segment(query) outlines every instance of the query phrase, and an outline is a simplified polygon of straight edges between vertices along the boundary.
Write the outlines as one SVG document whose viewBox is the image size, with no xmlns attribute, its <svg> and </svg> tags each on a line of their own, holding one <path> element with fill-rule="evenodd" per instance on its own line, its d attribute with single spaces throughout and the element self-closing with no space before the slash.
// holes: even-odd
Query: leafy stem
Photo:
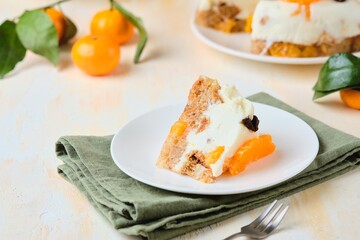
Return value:
<svg viewBox="0 0 360 240">
<path fill-rule="evenodd" d="M 148 36 L 145 28 L 141 19 L 125 9 L 119 4 L 117 2 L 113 1 L 112 2 L 113 6 L 123 15 L 125 16 L 127 20 L 131 22 L 137 29 L 139 33 L 140 37 L 140 39 L 137 46 L 136 52 L 134 58 L 134 63 L 138 63 L 142 52 L 147 42 Z"/>
<path fill-rule="evenodd" d="M 32 11 L 45 9 L 49 8 L 62 4 L 62 3 L 70 1 L 71 0 L 61 0 L 56 2 L 40 7 L 30 10 L 26 10 L 28 11 Z M 20 17 L 21 16 L 17 16 L 13 18 L 12 21 L 16 22 Z"/>
<path fill-rule="evenodd" d="M 56 6 L 62 4 L 62 3 L 70 1 L 71 0 L 62 0 L 58 1 L 54 3 L 48 5 L 35 9 L 36 10 L 40 10 L 46 8 L 48 8 Z"/>
</svg>

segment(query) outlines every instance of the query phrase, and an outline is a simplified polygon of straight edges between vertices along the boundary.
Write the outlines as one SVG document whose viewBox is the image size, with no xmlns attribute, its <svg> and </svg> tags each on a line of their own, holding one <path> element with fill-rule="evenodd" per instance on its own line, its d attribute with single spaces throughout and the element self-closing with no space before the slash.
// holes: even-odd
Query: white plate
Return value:
<svg viewBox="0 0 360 240">
<path fill-rule="evenodd" d="M 191 24 L 191 28 L 196 37 L 200 39 L 204 43 L 209 46 L 222 52 L 239 57 L 256 61 L 273 63 L 284 64 L 299 65 L 322 64 L 326 62 L 329 57 L 300 58 L 286 58 L 267 56 L 260 55 L 254 54 L 250 52 L 251 46 L 251 39 L 250 34 L 246 33 L 238 33 L 228 34 L 208 28 L 202 27 L 198 25 L 192 19 Z M 353 54 L 360 57 L 360 52 Z"/>
<path fill-rule="evenodd" d="M 124 172 L 131 177 L 149 185 L 163 189 L 184 193 L 214 195 L 233 194 L 258 190 L 275 185 L 294 176 L 306 168 L 313 160 L 317 154 L 319 145 L 317 137 L 312 128 L 299 118 L 285 111 L 264 104 L 254 103 L 255 111 L 260 120 L 260 134 L 266 133 L 271 134 L 277 147 L 275 152 L 267 157 L 249 165 L 245 171 L 236 176 L 220 176 L 215 183 L 207 184 L 195 180 L 190 177 L 181 175 L 174 172 L 156 167 L 156 163 L 159 152 L 172 124 L 176 121 L 183 110 L 183 105 L 163 107 L 145 114 L 131 121 L 116 133 L 111 144 L 111 154 L 116 165 Z"/>
</svg>

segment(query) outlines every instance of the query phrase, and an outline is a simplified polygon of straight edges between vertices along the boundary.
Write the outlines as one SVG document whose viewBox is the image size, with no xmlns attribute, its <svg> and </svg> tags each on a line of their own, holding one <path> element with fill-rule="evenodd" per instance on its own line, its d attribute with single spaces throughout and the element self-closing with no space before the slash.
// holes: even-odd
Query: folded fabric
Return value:
<svg viewBox="0 0 360 240">
<path fill-rule="evenodd" d="M 269 203 L 275 199 L 279 199 L 290 195 L 347 172 L 360 165 L 360 139 L 336 130 L 302 113 L 280 101 L 264 93 L 260 93 L 248 98 L 253 101 L 263 103 L 283 109 L 296 115 L 308 123 L 315 131 L 319 139 L 320 147 L 318 155 L 311 165 L 298 175 L 273 187 L 253 192 L 235 195 L 213 196 L 194 195 L 171 192 L 155 188 L 134 180 L 121 171 L 114 163 L 110 154 L 110 144 L 113 136 L 100 137 L 88 136 L 70 136 L 60 138 L 56 145 L 56 154 L 65 163 L 57 168 L 60 175 L 72 183 L 85 195 L 93 206 L 110 221 L 114 228 L 126 234 L 143 236 L 149 239 L 168 239 L 245 212 Z"/>
</svg>

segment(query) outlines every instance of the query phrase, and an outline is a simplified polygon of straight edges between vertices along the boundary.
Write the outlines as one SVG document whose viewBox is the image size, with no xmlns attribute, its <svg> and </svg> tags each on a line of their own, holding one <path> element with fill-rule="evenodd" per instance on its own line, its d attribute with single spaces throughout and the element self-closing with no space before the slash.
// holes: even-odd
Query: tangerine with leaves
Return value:
<svg viewBox="0 0 360 240">
<path fill-rule="evenodd" d="M 333 93 L 339 91 L 341 99 L 348 107 L 360 110 L 360 58 L 352 54 L 348 53 L 340 53 L 334 55 L 330 57 L 324 65 L 323 65 L 319 74 L 318 80 L 313 88 L 314 91 L 313 100 L 316 100 L 323 97 Z"/>
<path fill-rule="evenodd" d="M 71 53 L 74 64 L 86 73 L 90 75 L 97 76 L 105 75 L 110 73 L 119 65 L 120 59 L 120 48 L 116 41 L 110 37 L 106 36 L 86 35 L 88 36 L 83 37 L 76 41 L 72 49 Z"/>
<path fill-rule="evenodd" d="M 43 10 L 45 11 L 45 12 L 50 18 L 53 23 L 55 28 L 57 32 L 58 38 L 59 43 L 63 38 L 65 34 L 66 28 L 66 21 L 65 17 L 62 12 L 54 8 L 47 8 Z"/>
<path fill-rule="evenodd" d="M 95 35 L 105 35 L 114 38 L 119 44 L 123 44 L 127 42 L 131 39 L 134 34 L 134 27 L 118 10 L 114 9 L 104 10 L 99 12 L 92 18 L 91 25 L 91 33 Z"/>
</svg>

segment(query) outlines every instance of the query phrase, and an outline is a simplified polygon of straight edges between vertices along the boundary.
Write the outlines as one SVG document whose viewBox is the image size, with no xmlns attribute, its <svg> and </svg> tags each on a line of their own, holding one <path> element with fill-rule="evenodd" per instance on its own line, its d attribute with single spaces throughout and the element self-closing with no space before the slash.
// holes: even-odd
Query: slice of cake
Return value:
<svg viewBox="0 0 360 240">
<path fill-rule="evenodd" d="M 340 52 L 355 52 L 360 51 L 360 0 L 354 0 L 275 0 L 271 1 L 265 0 L 261 0 L 258 4 L 254 13 L 252 25 L 252 52 L 259 54 L 280 57 L 314 57 L 331 55 Z"/>
<path fill-rule="evenodd" d="M 275 148 L 270 135 L 265 135 L 259 136 L 257 133 L 259 121 L 254 114 L 253 104 L 248 100 L 244 98 L 237 92 L 236 88 L 225 85 L 221 85 L 215 80 L 204 77 L 200 77 L 194 84 L 191 89 L 188 98 L 188 102 L 183 112 L 177 121 L 173 125 L 162 148 L 160 155 L 157 162 L 157 166 L 163 168 L 168 169 L 181 174 L 190 176 L 203 182 L 210 183 L 225 172 L 229 171 L 231 175 L 235 175 L 244 170 L 247 164 L 265 156 L 273 152 Z"/>
<path fill-rule="evenodd" d="M 250 31 L 251 17 L 256 5 L 259 0 L 201 0 L 196 14 L 196 21 L 199 25 L 211 28 L 225 32 L 229 33 L 246 31 Z"/>
</svg>

